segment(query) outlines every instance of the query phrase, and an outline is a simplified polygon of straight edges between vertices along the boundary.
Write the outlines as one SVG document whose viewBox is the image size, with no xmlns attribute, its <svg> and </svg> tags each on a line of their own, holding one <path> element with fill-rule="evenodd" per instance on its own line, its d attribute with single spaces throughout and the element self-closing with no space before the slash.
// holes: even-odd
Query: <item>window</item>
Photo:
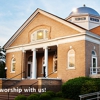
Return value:
<svg viewBox="0 0 100 100">
<path fill-rule="evenodd" d="M 75 51 L 72 49 L 68 51 L 68 69 L 75 69 Z"/>
<path fill-rule="evenodd" d="M 86 20 L 86 17 L 83 17 L 79 18 L 75 18 L 76 21 L 85 20 Z"/>
<path fill-rule="evenodd" d="M 95 51 L 92 51 L 92 74 L 97 74 L 97 55 Z"/>
<path fill-rule="evenodd" d="M 11 63 L 11 72 L 15 72 L 16 62 L 15 58 L 12 58 Z"/>
<path fill-rule="evenodd" d="M 53 57 L 53 72 L 57 72 L 57 54 L 55 52 L 55 55 Z"/>
<path fill-rule="evenodd" d="M 32 34 L 31 35 L 31 42 L 34 41 L 40 40 L 44 40 L 48 38 L 48 31 L 46 29 L 42 29 L 37 31 L 36 31 Z"/>
<path fill-rule="evenodd" d="M 91 21 L 99 22 L 99 19 L 94 18 L 90 18 Z"/>
<path fill-rule="evenodd" d="M 43 31 L 44 30 L 39 30 L 41 31 L 37 31 L 37 40 L 43 39 L 44 38 L 43 34 L 44 36 Z"/>
</svg>

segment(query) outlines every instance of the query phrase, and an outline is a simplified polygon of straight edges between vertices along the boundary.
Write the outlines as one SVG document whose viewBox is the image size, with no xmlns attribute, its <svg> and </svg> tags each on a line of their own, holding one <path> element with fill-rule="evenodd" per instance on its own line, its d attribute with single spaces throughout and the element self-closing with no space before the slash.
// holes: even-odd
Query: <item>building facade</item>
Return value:
<svg viewBox="0 0 100 100">
<path fill-rule="evenodd" d="M 63 19 L 40 9 L 37 9 L 25 22 L 16 32 L 8 41 L 4 46 L 6 50 L 6 60 L 7 74 L 7 78 L 10 78 L 15 77 L 15 79 L 36 79 L 40 77 L 60 79 L 64 82 L 68 80 L 73 78 L 82 76 L 99 77 L 100 71 L 100 61 L 99 63 L 100 57 L 100 18 L 99 14 L 93 9 L 85 6 L 76 9 L 73 11 L 71 13 L 67 18 Z"/>
</svg>

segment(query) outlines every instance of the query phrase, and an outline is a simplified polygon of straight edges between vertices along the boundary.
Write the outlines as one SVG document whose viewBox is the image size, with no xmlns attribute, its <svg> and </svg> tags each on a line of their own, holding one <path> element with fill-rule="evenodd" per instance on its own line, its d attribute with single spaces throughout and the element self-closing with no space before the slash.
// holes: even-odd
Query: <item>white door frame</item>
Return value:
<svg viewBox="0 0 100 100">
<path fill-rule="evenodd" d="M 30 79 L 31 79 L 32 75 L 32 62 L 28 62 L 27 66 L 27 68 L 29 63 L 30 65 L 30 78 L 28 75 L 28 67 L 27 70 L 27 78 Z"/>
<path fill-rule="evenodd" d="M 93 56 L 92 55 L 92 70 L 92 74 L 97 74 L 97 63 L 97 57 Z M 96 59 L 96 67 L 93 66 L 93 59 Z M 93 69 L 94 68 L 96 68 L 96 69 Z"/>
</svg>

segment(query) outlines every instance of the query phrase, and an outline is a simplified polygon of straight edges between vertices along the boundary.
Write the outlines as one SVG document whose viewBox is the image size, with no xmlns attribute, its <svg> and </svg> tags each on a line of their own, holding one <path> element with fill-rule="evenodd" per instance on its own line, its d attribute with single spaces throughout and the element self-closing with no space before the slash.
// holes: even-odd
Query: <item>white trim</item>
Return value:
<svg viewBox="0 0 100 100">
<path fill-rule="evenodd" d="M 92 55 L 92 74 L 97 74 L 97 61 L 97 57 L 93 57 Z M 96 60 L 96 67 L 95 68 L 96 72 L 93 71 L 93 58 L 95 58 Z"/>
<path fill-rule="evenodd" d="M 24 50 L 30 50 L 34 47 L 33 46 L 36 48 L 43 48 L 45 46 L 50 46 L 57 45 L 58 46 L 60 44 L 74 42 L 78 41 L 85 40 L 95 43 L 100 44 L 100 36 L 97 35 L 90 32 L 87 32 L 85 33 L 72 35 L 58 38 L 47 40 L 41 41 L 43 42 L 39 41 L 28 44 L 21 45 L 10 47 L 6 50 L 6 53 L 20 51 L 21 51 L 23 47 Z"/>
<path fill-rule="evenodd" d="M 32 78 L 32 62 L 28 61 L 27 66 L 27 78 L 30 79 Z M 28 64 L 30 64 L 30 77 L 28 77 Z"/>
<path fill-rule="evenodd" d="M 25 50 L 31 50 L 33 47 L 34 45 L 34 48 L 42 48 L 46 46 L 50 46 L 57 45 L 65 43 L 73 42 L 83 40 L 85 40 L 85 34 L 83 33 L 84 34 L 80 34 L 68 36 L 54 39 L 46 40 L 45 40 L 41 42 L 40 41 L 33 43 L 35 42 L 28 44 L 22 45 L 11 47 L 6 50 L 6 53 L 20 51 L 23 50 L 19 48 L 23 48 Z"/>
<path fill-rule="evenodd" d="M 92 54 L 91 55 L 92 55 L 92 74 L 97 74 L 97 64 L 99 63 L 97 62 L 97 55 L 96 52 L 93 50 L 92 51 L 94 51 L 96 55 L 92 55 Z M 95 67 L 96 72 L 95 73 L 93 72 L 93 58 L 95 58 L 96 59 L 96 67 Z M 92 52 L 91 53 L 92 53 Z"/>
</svg>

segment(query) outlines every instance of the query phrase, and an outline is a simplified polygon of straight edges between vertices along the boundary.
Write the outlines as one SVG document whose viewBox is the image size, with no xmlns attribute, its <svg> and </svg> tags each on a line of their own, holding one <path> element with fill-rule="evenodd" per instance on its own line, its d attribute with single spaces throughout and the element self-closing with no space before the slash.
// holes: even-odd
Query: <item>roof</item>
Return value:
<svg viewBox="0 0 100 100">
<path fill-rule="evenodd" d="M 100 26 L 98 26 L 94 28 L 89 31 L 98 35 L 100 35 Z"/>
<path fill-rule="evenodd" d="M 27 26 L 31 21 L 32 20 L 37 16 L 35 15 L 38 15 L 40 13 L 50 18 L 59 22 L 72 28 L 80 32 L 84 32 L 85 30 L 85 29 L 74 24 L 67 21 L 66 20 L 59 17 L 55 15 L 45 11 L 38 8 L 38 9 L 35 10 L 35 11 L 24 23 L 15 33 L 8 41 L 3 47 L 5 49 L 10 46 L 15 39 L 20 35 L 24 28 L 28 27 Z"/>
<path fill-rule="evenodd" d="M 98 16 L 100 16 L 98 12 L 95 10 L 89 7 L 84 6 L 84 7 L 75 8 L 70 14 L 69 16 L 76 15 L 84 14 L 88 14 Z"/>
</svg>

